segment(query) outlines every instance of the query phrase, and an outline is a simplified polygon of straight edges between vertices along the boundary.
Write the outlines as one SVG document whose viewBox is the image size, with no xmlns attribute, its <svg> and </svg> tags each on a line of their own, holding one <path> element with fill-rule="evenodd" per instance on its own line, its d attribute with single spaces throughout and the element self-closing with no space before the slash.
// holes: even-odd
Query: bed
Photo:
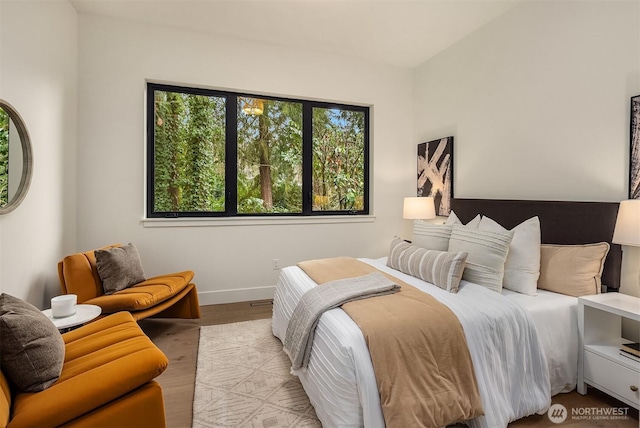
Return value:
<svg viewBox="0 0 640 428">
<path fill-rule="evenodd" d="M 360 260 L 433 296 L 452 310 L 463 325 L 474 366 L 485 415 L 465 422 L 472 427 L 500 427 L 525 416 L 546 411 L 552 395 L 572 390 L 576 386 L 578 349 L 577 324 L 577 298 L 542 290 L 534 297 L 506 290 L 499 294 L 478 285 L 462 280 L 457 294 L 452 294 L 419 279 L 388 267 L 386 257 Z M 308 367 L 297 374 L 323 425 L 329 427 L 385 427 L 374 371 L 365 340 L 357 324 L 341 308 L 326 311 L 318 322 Z M 582 244 L 611 241 L 618 207 L 618 203 L 513 201 L 454 199 L 451 206 L 462 222 L 467 223 L 479 213 L 490 217 L 508 229 L 533 216 L 540 217 L 542 242 L 552 244 Z M 535 336 L 517 358 L 503 358 L 509 350 L 499 340 L 488 338 L 476 313 L 498 313 L 501 318 L 503 308 L 522 311 L 534 327 L 534 332 L 515 332 Z M 282 270 L 276 289 L 272 325 L 274 335 L 284 341 L 288 322 L 298 301 L 305 292 L 317 285 L 306 273 L 295 265 Z M 603 270 L 603 283 L 612 291 L 619 286 L 621 255 L 619 246 L 611 245 Z M 514 322 L 498 322 L 497 337 L 513 335 Z M 538 363 L 535 357 L 528 358 L 539 354 L 545 363 Z M 499 365 L 494 359 L 503 355 Z"/>
</svg>

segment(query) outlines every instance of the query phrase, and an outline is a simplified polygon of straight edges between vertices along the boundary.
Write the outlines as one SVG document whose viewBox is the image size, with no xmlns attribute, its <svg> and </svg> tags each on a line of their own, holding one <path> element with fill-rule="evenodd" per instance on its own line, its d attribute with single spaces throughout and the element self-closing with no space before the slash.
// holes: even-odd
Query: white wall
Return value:
<svg viewBox="0 0 640 428">
<path fill-rule="evenodd" d="M 628 198 L 628 188 L 630 97 L 640 93 L 640 2 L 577 1 L 573 2 L 526 2 L 506 13 L 414 70 L 414 136 L 417 141 L 428 141 L 454 134 L 454 192 L 456 197 L 617 202 Z M 623 257 L 623 292 L 640 295 L 639 273 L 640 253 L 626 247 Z"/>
<path fill-rule="evenodd" d="M 602 201 L 620 201 L 628 196 L 629 133 L 629 98 L 640 93 L 640 4 L 636 1 L 619 2 L 580 1 L 576 2 L 526 2 L 503 15 L 417 68 L 414 73 L 414 134 L 418 142 L 454 134 L 455 178 L 455 196 L 460 197 Z"/>
<path fill-rule="evenodd" d="M 283 266 L 305 259 L 343 255 L 378 257 L 384 255 L 393 235 L 401 233 L 402 224 L 401 213 L 402 197 L 414 192 L 414 150 L 411 146 L 411 70 L 370 64 L 333 55 L 244 42 L 198 33 L 88 15 L 79 15 L 78 158 L 78 250 L 83 251 L 114 242 L 133 242 L 138 247 L 147 276 L 183 269 L 194 269 L 202 304 L 265 298 L 271 296 L 278 272 L 272 269 L 272 260 L 278 257 Z M 335 224 L 264 224 L 240 226 L 222 222 L 223 226 L 152 228 L 143 226 L 145 147 L 144 94 L 146 79 L 306 98 L 372 105 L 372 210 L 375 220 L 370 222 Z"/>
<path fill-rule="evenodd" d="M 77 55 L 77 13 L 67 2 L 14 2 L 0 1 L 0 97 L 15 107 L 25 121 L 33 145 L 34 170 L 30 189 L 21 205 L 9 214 L 0 216 L 0 290 L 26 300 L 39 307 L 47 307 L 50 296 L 60 293 L 56 265 L 61 256 L 75 247 L 75 179 L 76 105 Z"/>
</svg>

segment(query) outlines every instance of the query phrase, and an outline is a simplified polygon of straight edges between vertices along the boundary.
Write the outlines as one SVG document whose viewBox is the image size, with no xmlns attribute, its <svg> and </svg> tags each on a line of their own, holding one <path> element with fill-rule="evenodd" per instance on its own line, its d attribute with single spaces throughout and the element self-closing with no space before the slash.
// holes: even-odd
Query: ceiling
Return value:
<svg viewBox="0 0 640 428">
<path fill-rule="evenodd" d="M 251 41 L 334 53 L 401 67 L 415 67 L 519 3 L 519 0 L 270 0 L 69 0 L 79 13 L 93 14 L 157 24 Z"/>
</svg>

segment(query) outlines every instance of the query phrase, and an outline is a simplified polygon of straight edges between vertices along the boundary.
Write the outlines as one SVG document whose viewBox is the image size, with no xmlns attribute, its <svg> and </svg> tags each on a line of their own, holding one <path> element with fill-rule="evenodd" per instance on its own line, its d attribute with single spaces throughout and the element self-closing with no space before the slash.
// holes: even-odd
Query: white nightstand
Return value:
<svg viewBox="0 0 640 428">
<path fill-rule="evenodd" d="M 580 348 L 578 364 L 578 376 L 577 391 L 581 394 L 586 394 L 587 383 L 627 404 L 636 408 L 640 408 L 640 362 L 620 355 L 620 344 L 631 341 L 621 338 L 621 330 L 622 318 L 628 318 L 640 322 L 640 299 L 635 297 L 615 292 L 579 297 L 578 319 L 579 339 Z"/>
</svg>

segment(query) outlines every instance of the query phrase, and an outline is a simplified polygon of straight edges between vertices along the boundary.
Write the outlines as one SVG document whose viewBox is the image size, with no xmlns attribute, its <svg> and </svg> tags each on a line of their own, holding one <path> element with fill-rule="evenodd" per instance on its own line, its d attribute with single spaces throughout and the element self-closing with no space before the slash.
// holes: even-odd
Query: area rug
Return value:
<svg viewBox="0 0 640 428">
<path fill-rule="evenodd" d="M 193 409 L 193 428 L 234 427 L 274 428 L 279 427 L 322 427 L 298 379 L 289 373 L 291 362 L 282 350 L 282 343 L 272 335 L 270 319 L 201 327 L 197 363 L 197 368 Z"/>
</svg>

